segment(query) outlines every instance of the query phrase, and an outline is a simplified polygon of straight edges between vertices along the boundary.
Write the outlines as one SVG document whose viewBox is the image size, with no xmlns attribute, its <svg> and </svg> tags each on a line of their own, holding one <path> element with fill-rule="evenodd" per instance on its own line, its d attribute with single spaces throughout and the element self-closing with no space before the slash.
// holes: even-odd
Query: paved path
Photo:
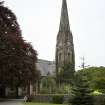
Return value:
<svg viewBox="0 0 105 105">
<path fill-rule="evenodd" d="M 24 101 L 20 100 L 7 100 L 9 101 L 1 102 L 0 101 L 0 105 L 23 105 L 22 102 Z"/>
</svg>

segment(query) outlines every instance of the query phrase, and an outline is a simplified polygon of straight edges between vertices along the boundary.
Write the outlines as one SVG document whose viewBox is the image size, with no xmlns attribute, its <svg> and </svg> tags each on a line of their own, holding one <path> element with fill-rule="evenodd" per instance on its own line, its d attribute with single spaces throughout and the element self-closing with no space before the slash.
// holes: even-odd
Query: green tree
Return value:
<svg viewBox="0 0 105 105">
<path fill-rule="evenodd" d="M 88 81 L 85 75 L 81 77 L 77 75 L 75 76 L 77 77 L 75 77 L 73 86 L 72 91 L 72 99 L 70 101 L 71 104 L 74 105 L 93 105 L 93 97 L 91 95 L 92 90 L 91 90 L 89 86 Z"/>
<path fill-rule="evenodd" d="M 57 81 L 61 83 L 67 83 L 67 84 L 72 82 L 72 79 L 73 81 L 75 71 L 74 70 L 74 65 L 69 63 L 69 64 L 64 65 L 60 71 L 57 76 Z"/>
<path fill-rule="evenodd" d="M 86 68 L 78 71 L 75 73 L 81 76 L 82 75 L 86 75 L 87 78 L 89 82 L 90 87 L 95 90 L 98 90 L 102 92 L 105 92 L 105 67 L 88 67 L 90 68 Z"/>
</svg>

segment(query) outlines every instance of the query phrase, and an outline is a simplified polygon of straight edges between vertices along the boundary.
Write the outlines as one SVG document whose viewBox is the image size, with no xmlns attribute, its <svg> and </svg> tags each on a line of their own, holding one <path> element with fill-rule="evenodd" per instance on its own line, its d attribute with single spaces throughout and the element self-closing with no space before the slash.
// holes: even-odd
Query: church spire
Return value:
<svg viewBox="0 0 105 105">
<path fill-rule="evenodd" d="M 63 0 L 62 3 L 61 17 L 60 22 L 59 31 L 69 31 L 70 30 L 69 21 L 68 13 L 66 0 Z"/>
<path fill-rule="evenodd" d="M 62 69 L 66 72 L 64 73 L 65 77 L 67 76 L 66 73 L 67 75 L 66 71 L 67 69 L 64 70 L 64 67 L 67 67 L 68 64 L 70 67 L 68 67 L 68 70 L 70 70 L 68 74 L 70 74 L 70 78 L 72 78 L 74 74 L 75 68 L 75 57 L 74 48 L 73 39 L 72 32 L 70 30 L 69 22 L 69 18 L 68 13 L 66 0 L 62 0 L 62 4 L 61 15 L 60 22 L 59 31 L 57 37 L 56 52 L 56 74 L 59 75 L 59 73 L 60 73 Z"/>
</svg>

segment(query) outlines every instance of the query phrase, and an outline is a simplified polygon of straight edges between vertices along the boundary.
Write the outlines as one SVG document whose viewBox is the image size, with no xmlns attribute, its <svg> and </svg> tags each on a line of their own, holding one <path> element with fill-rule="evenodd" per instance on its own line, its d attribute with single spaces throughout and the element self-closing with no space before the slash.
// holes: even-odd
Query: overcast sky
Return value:
<svg viewBox="0 0 105 105">
<path fill-rule="evenodd" d="M 73 34 L 74 40 L 75 53 L 76 65 L 76 69 L 79 65 L 80 67 L 81 62 L 82 62 L 80 58 L 84 56 L 86 64 L 92 66 L 105 66 L 105 0 L 67 0 L 68 9 L 69 15 L 70 27 Z M 9 7 L 15 14 L 16 15 L 22 31 L 22 34 L 25 40 L 32 43 L 32 44 L 37 51 L 38 53 L 38 58 L 43 59 L 50 60 L 54 60 L 55 58 L 55 53 L 56 39 L 59 28 L 60 17 L 61 13 L 61 8 L 62 0 L 5 0 L 5 5 Z"/>
</svg>

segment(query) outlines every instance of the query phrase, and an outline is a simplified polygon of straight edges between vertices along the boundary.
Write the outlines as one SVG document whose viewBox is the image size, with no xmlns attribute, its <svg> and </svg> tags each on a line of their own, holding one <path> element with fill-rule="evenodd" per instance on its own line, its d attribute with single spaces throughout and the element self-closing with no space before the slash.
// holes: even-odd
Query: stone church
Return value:
<svg viewBox="0 0 105 105">
<path fill-rule="evenodd" d="M 75 71 L 75 58 L 74 49 L 73 38 L 71 30 L 70 32 L 69 18 L 68 13 L 67 4 L 66 0 L 63 0 L 62 2 L 62 6 L 61 15 L 60 22 L 59 31 L 57 37 L 56 52 L 56 73 L 58 74 L 63 67 L 67 65 L 69 65 L 74 66 L 71 68 L 74 68 L 70 71 Z"/>
<path fill-rule="evenodd" d="M 64 66 L 68 64 L 71 64 L 69 65 L 73 66 L 72 72 L 73 71 L 75 71 L 75 58 L 74 49 L 73 38 L 71 30 L 70 32 L 69 18 L 68 13 L 67 4 L 66 0 L 63 0 L 62 3 L 61 16 L 60 20 L 59 31 L 57 37 L 56 49 L 55 60 L 57 61 L 53 62 L 55 61 L 39 60 L 38 61 L 37 66 L 43 76 L 47 75 L 47 74 L 49 71 L 51 75 L 56 75 L 62 68 Z"/>
<path fill-rule="evenodd" d="M 37 67 L 40 71 L 42 76 L 47 76 L 48 71 L 49 72 L 51 76 L 58 76 L 58 75 L 64 66 L 69 65 L 69 68 L 66 68 L 69 69 L 71 74 L 69 75 L 72 80 L 72 76 L 74 75 L 75 69 L 75 56 L 74 49 L 73 38 L 72 33 L 70 29 L 69 20 L 67 5 L 67 4 L 66 0 L 62 0 L 61 18 L 60 19 L 59 31 L 57 36 L 56 51 L 55 57 L 55 61 L 40 60 L 38 60 Z M 66 69 L 64 70 L 66 71 Z"/>
</svg>

